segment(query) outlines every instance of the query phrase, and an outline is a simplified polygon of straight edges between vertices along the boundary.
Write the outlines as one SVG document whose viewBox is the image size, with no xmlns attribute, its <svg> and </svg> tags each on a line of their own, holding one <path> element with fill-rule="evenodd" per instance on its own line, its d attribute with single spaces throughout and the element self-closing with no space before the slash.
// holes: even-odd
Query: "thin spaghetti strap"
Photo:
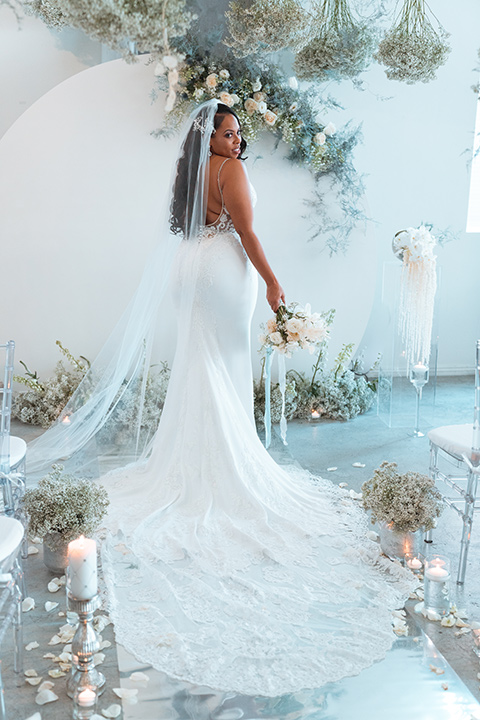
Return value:
<svg viewBox="0 0 480 720">
<path fill-rule="evenodd" d="M 220 174 L 222 169 L 225 164 L 231 158 L 225 158 L 225 159 L 222 163 L 219 169 L 217 178 L 218 186 L 220 194 L 222 201 L 222 211 L 224 208 L 224 202 L 223 195 L 220 183 Z"/>
</svg>

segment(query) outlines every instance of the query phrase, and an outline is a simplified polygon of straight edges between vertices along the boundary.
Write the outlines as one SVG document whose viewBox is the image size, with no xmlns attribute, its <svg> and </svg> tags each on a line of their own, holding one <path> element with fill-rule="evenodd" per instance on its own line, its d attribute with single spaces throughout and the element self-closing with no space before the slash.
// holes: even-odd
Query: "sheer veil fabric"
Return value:
<svg viewBox="0 0 480 720">
<path fill-rule="evenodd" d="M 192 153 L 187 175 L 188 209 L 183 238 L 165 249 L 178 320 L 178 340 L 166 401 L 149 456 L 100 478 L 112 500 L 102 552 L 102 562 L 117 639 L 139 659 L 174 677 L 218 689 L 254 695 L 275 696 L 324 684 L 357 673 L 385 655 L 393 640 L 391 611 L 401 606 L 416 583 L 412 575 L 380 554 L 378 545 L 365 537 L 368 529 L 366 516 L 345 491 L 298 468 L 277 466 L 259 440 L 254 426 L 250 350 L 250 326 L 257 293 L 257 277 L 225 206 L 215 223 L 205 226 L 209 140 L 217 104 L 214 100 L 201 106 L 191 117 L 181 147 Z M 100 385 L 100 397 L 92 413 L 91 429 L 78 434 L 79 443 L 103 418 L 120 388 L 108 392 Z M 135 357 L 144 359 L 150 341 L 141 341 Z M 149 295 L 140 288 L 135 304 Z M 162 268 L 160 287 L 167 283 Z"/>
<path fill-rule="evenodd" d="M 145 393 L 159 309 L 167 293 L 173 264 L 181 240 L 193 242 L 204 222 L 208 189 L 207 169 L 209 157 L 209 140 L 218 101 L 212 100 L 198 107 L 187 121 L 180 139 L 179 157 L 185 156 L 187 160 L 184 179 L 184 191 L 189 200 L 186 213 L 184 235 L 172 232 L 169 221 L 171 204 L 170 197 L 164 211 L 160 213 L 157 234 L 159 239 L 151 256 L 146 263 L 144 272 L 137 290 L 107 341 L 55 424 L 41 436 L 29 444 L 28 469 L 30 478 L 39 477 L 49 471 L 53 462 L 60 462 L 70 469 L 92 477 L 101 475 L 98 459 L 108 457 L 108 467 L 125 465 L 125 457 L 133 460 L 148 456 L 156 428 L 145 421 Z M 181 300 L 181 315 L 190 320 L 195 288 L 186 284 Z M 129 433 L 117 442 L 117 425 L 119 416 L 128 417 Z M 155 352 L 158 359 L 167 357 L 169 352 L 162 352 L 162 339 L 155 336 Z M 195 277 L 195 256 L 190 258 L 191 278 Z M 177 163 L 172 171 L 171 187 L 173 186 L 177 170 Z M 195 133 L 189 133 L 194 123 L 197 129 Z"/>
</svg>

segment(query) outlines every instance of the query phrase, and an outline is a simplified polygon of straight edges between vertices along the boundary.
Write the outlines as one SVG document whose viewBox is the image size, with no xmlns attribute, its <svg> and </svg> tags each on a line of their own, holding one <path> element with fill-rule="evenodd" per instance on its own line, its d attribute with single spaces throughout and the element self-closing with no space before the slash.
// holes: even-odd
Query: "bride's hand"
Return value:
<svg viewBox="0 0 480 720">
<path fill-rule="evenodd" d="M 285 295 L 283 290 L 279 283 L 275 281 L 275 282 L 268 284 L 267 287 L 266 297 L 269 304 L 275 314 L 282 303 L 285 304 Z"/>
</svg>

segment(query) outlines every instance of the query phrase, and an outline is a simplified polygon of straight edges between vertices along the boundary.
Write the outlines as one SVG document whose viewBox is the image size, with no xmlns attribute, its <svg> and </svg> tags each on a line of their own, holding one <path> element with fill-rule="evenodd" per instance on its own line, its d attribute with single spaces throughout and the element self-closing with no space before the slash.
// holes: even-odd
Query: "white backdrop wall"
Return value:
<svg viewBox="0 0 480 720">
<path fill-rule="evenodd" d="M 2 253 L 7 262 L 2 271 L 1 335 L 17 339 L 18 355 L 45 375 L 57 359 L 54 341 L 60 337 L 74 352 L 94 356 L 137 282 L 149 244 L 171 145 L 151 140 L 148 129 L 158 124 L 160 108 L 144 101 L 151 80 L 137 68 L 101 75 L 94 69 L 43 98 L 12 127 L 22 112 L 56 84 L 101 61 L 102 49 L 78 32 L 54 33 L 37 20 L 28 17 L 19 33 L 13 16 L 5 9 L 0 12 L 0 77 L 3 99 L 0 108 L 0 128 L 5 134 L 0 144 L 1 222 Z M 439 365 L 442 372 L 471 371 L 474 341 L 480 333 L 477 297 L 480 244 L 478 236 L 464 233 L 469 176 L 466 151 L 472 146 L 476 99 L 469 86 L 474 82 L 480 8 L 475 0 L 462 0 L 462 11 L 445 0 L 437 0 L 434 9 L 452 35 L 452 55 L 434 83 L 409 86 L 387 81 L 381 68 L 375 66 L 365 75 L 366 91 L 356 92 L 348 82 L 328 88 L 344 105 L 346 110 L 325 114 L 338 125 L 351 118 L 363 122 L 364 141 L 356 151 L 356 167 L 366 174 L 368 210 L 375 222 L 366 234 L 359 232 L 346 256 L 330 258 L 314 244 L 307 244 L 302 202 L 312 188 L 307 174 L 270 156 L 268 142 L 249 155 L 261 154 L 265 158 L 250 165 L 250 174 L 260 196 L 256 226 L 290 299 L 312 302 L 315 308 L 338 307 L 332 351 L 346 341 L 364 342 L 372 358 L 386 341 L 377 299 L 370 313 L 383 262 L 391 259 L 390 239 L 397 230 L 424 220 L 459 231 L 459 239 L 438 252 L 442 270 Z M 91 152 L 91 145 L 100 135 L 108 140 L 103 156 Z M 120 111 L 122 101 L 126 104 L 115 126 L 107 111 L 111 102 Z M 131 107 L 132 96 L 144 113 L 140 125 Z M 269 315 L 261 301 L 254 323 Z M 121 146 L 126 137 L 137 137 L 134 149 Z M 39 137 L 35 134 L 39 119 L 45 124 Z M 113 185 L 107 181 L 115 175 L 123 181 Z M 74 127 L 82 137 L 71 139 Z M 88 95 L 87 108 L 80 101 Z M 104 85 L 108 75 L 113 86 Z M 68 196 L 70 205 L 59 202 Z M 299 361 L 308 368 L 309 359 Z M 123 81 L 130 87 L 124 94 Z"/>
</svg>

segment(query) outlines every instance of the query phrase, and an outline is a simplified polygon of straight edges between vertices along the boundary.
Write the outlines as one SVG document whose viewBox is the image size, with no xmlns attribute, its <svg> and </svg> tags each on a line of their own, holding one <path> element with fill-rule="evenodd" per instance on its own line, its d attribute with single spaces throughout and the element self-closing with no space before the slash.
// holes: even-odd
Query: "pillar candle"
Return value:
<svg viewBox="0 0 480 720">
<path fill-rule="evenodd" d="M 96 542 L 95 540 L 81 536 L 68 544 L 68 585 L 70 594 L 77 600 L 89 600 L 95 596 L 98 591 L 97 578 L 97 565 Z"/>
</svg>

